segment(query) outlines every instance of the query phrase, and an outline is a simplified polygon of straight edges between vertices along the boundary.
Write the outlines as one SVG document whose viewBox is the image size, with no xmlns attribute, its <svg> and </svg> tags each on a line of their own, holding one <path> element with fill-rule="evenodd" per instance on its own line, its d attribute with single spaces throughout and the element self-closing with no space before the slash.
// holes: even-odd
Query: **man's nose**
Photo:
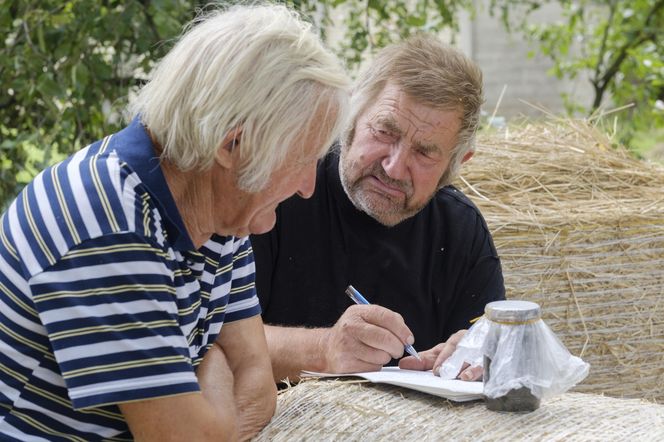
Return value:
<svg viewBox="0 0 664 442">
<path fill-rule="evenodd" d="M 403 180 L 407 179 L 408 169 L 409 149 L 400 142 L 392 147 L 387 155 L 383 159 L 381 164 L 384 170 L 389 177 L 396 180 Z"/>
</svg>

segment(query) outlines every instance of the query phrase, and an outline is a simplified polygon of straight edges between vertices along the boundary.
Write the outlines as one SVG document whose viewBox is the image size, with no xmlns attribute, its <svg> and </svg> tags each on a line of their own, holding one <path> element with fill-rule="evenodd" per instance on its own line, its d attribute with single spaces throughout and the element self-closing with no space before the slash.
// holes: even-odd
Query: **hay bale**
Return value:
<svg viewBox="0 0 664 442">
<path fill-rule="evenodd" d="M 631 158 L 625 151 L 612 148 L 608 138 L 586 124 L 576 121 L 559 121 L 536 125 L 528 125 L 508 134 L 480 135 L 476 157 L 463 169 L 459 185 L 479 206 L 491 230 L 502 261 L 508 298 L 531 300 L 542 305 L 544 319 L 571 351 L 591 364 L 591 374 L 575 391 L 602 393 L 613 396 L 664 400 L 664 168 Z"/>
<path fill-rule="evenodd" d="M 397 387 L 335 380 L 310 380 L 280 392 L 276 415 L 257 437 L 255 441 L 368 441 L 417 441 L 430 440 L 485 441 L 505 440 L 578 441 L 645 441 L 660 440 L 664 434 L 664 406 L 635 399 L 622 399 L 579 393 L 568 393 L 546 401 L 535 412 L 524 414 L 497 413 L 487 410 L 483 401 L 455 404 L 441 398 Z"/>
</svg>

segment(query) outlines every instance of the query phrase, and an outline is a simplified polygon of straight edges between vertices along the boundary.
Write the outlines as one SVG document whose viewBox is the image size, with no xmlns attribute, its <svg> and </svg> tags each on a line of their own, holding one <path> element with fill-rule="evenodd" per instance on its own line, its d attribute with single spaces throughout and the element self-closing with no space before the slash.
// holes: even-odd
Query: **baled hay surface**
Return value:
<svg viewBox="0 0 664 442">
<path fill-rule="evenodd" d="M 543 402 L 538 410 L 526 414 L 493 412 L 486 409 L 483 401 L 461 404 L 454 404 L 442 398 L 396 387 L 335 380 L 307 380 L 280 393 L 276 415 L 255 440 L 260 441 L 471 441 L 647 441 L 661 440 L 664 435 L 664 406 L 635 399 L 622 399 L 579 393 L 568 393 Z"/>
<path fill-rule="evenodd" d="M 544 319 L 571 351 L 591 364 L 591 374 L 575 391 L 601 393 L 618 397 L 641 397 L 664 402 L 664 168 L 628 157 L 627 153 L 611 148 L 609 140 L 597 131 L 581 122 L 565 121 L 525 127 L 508 135 L 480 135 L 476 156 L 463 168 L 459 186 L 479 207 L 485 217 L 502 260 L 508 298 L 531 300 L 542 305 Z"/>
</svg>

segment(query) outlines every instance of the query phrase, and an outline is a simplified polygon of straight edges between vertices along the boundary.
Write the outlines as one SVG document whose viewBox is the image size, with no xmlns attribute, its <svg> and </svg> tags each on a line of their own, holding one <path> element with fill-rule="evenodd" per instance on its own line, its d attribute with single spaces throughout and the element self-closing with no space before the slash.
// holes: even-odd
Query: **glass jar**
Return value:
<svg viewBox="0 0 664 442">
<path fill-rule="evenodd" d="M 539 351 L 536 347 L 537 341 L 533 333 L 534 329 L 533 324 L 541 319 L 541 310 L 539 305 L 530 301 L 507 300 L 491 302 L 485 306 L 485 315 L 491 325 L 486 338 L 484 348 L 484 378 L 485 394 L 487 390 L 487 384 L 492 381 L 491 365 L 493 361 L 498 362 L 500 357 L 500 364 L 501 368 L 500 379 L 493 379 L 493 388 L 498 383 L 504 385 L 510 385 L 515 379 L 527 379 L 532 375 L 537 375 L 536 371 L 539 365 Z M 536 410 L 540 404 L 540 399 L 533 394 L 529 387 L 525 386 L 510 389 L 498 397 L 492 397 L 486 396 L 486 405 L 489 410 L 505 412 L 530 412 Z M 501 349 L 504 353 L 508 347 L 511 354 L 500 354 Z M 504 345 L 509 340 L 510 346 Z"/>
</svg>

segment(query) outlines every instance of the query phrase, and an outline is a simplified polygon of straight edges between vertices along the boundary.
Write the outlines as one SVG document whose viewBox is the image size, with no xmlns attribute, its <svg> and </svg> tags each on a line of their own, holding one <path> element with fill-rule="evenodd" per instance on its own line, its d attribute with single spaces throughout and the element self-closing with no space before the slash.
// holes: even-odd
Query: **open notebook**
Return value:
<svg viewBox="0 0 664 442">
<path fill-rule="evenodd" d="M 336 378 L 349 377 L 360 377 L 375 383 L 385 383 L 411 389 L 445 398 L 453 401 L 460 402 L 475 400 L 483 398 L 483 386 L 482 382 L 472 382 L 457 380 L 446 380 L 434 375 L 431 371 L 420 371 L 406 370 L 395 367 L 383 367 L 381 371 L 340 374 L 322 373 L 306 371 L 302 371 L 302 377 L 332 377 Z"/>
</svg>

